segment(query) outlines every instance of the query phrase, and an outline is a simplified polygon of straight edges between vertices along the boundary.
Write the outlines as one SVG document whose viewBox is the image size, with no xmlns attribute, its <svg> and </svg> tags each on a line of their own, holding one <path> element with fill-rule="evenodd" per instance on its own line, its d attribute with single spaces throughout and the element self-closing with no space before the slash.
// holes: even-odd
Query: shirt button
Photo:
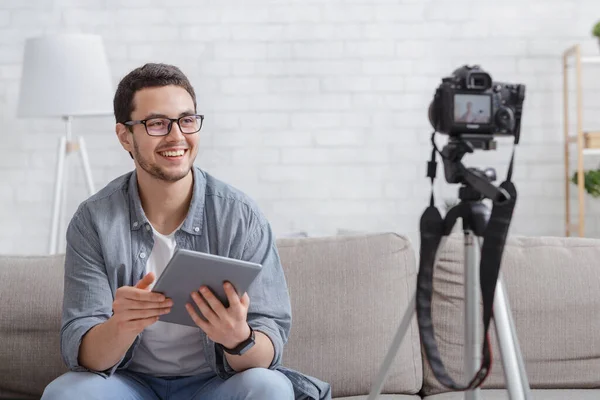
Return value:
<svg viewBox="0 0 600 400">
<path fill-rule="evenodd" d="M 138 224 L 138 222 L 136 221 L 133 223 L 133 227 L 136 228 L 137 228 Z"/>
<path fill-rule="evenodd" d="M 199 232 L 200 228 L 199 227 L 195 227 L 194 230 L 195 232 Z"/>
<path fill-rule="evenodd" d="M 139 254 L 140 258 L 144 259 L 146 257 L 146 253 L 143 252 Z"/>
<path fill-rule="evenodd" d="M 149 231 L 151 230 L 149 229 L 151 229 L 149 224 L 146 224 L 146 230 Z"/>
</svg>

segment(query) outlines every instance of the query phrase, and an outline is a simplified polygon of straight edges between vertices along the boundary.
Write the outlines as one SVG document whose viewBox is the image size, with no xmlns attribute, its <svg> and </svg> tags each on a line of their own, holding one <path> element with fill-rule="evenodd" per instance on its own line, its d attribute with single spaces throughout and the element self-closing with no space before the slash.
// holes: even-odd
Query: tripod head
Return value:
<svg viewBox="0 0 600 400">
<path fill-rule="evenodd" d="M 463 165 L 461 161 L 463 157 L 466 153 L 472 153 L 477 148 L 485 150 L 496 149 L 496 142 L 488 135 L 465 135 L 451 136 L 449 142 L 441 151 L 444 165 L 445 176 L 447 183 L 458 183 L 462 184 L 459 190 L 459 197 L 461 201 L 480 201 L 485 198 L 489 198 L 495 203 L 501 204 L 510 200 L 510 196 L 505 189 L 494 186 L 491 182 L 496 181 L 496 171 L 492 168 L 486 168 L 484 171 L 476 168 L 468 168 Z"/>
</svg>

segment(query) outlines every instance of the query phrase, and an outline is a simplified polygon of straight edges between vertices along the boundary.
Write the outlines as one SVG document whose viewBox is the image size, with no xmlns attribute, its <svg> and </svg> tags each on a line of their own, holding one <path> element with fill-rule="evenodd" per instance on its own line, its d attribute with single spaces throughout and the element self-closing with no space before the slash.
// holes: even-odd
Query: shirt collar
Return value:
<svg viewBox="0 0 600 400">
<path fill-rule="evenodd" d="M 205 202 L 206 182 L 206 178 L 203 172 L 198 168 L 194 166 L 192 169 L 193 177 L 193 191 L 190 205 L 188 213 L 181 227 L 182 230 L 193 235 L 201 235 L 203 228 L 203 218 Z M 128 194 L 129 192 L 130 214 L 132 217 L 130 220 L 130 226 L 131 230 L 137 230 L 149 222 L 142 207 L 137 182 L 137 171 L 134 170 L 129 181 Z"/>
</svg>

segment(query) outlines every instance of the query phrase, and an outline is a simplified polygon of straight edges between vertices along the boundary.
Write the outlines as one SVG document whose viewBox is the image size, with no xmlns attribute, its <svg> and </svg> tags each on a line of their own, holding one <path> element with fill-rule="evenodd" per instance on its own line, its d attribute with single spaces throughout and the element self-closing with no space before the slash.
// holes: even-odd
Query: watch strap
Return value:
<svg viewBox="0 0 600 400">
<path fill-rule="evenodd" d="M 249 326 L 250 330 L 250 334 L 248 338 L 242 342 L 232 349 L 229 349 L 224 346 L 220 344 L 219 345 L 222 349 L 225 352 L 232 355 L 242 355 L 252 347 L 255 343 L 255 333 L 251 326 Z"/>
</svg>

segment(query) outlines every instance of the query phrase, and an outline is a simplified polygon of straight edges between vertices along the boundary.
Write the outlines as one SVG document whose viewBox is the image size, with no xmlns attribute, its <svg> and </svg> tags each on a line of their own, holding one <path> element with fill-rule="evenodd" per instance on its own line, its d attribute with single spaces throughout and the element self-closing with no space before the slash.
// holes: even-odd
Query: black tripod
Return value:
<svg viewBox="0 0 600 400">
<path fill-rule="evenodd" d="M 459 138 L 450 141 L 442 151 L 446 180 L 450 183 L 460 183 L 459 196 L 460 202 L 448 212 L 442 223 L 442 238 L 436 250 L 443 247 L 458 218 L 462 220 L 464 236 L 464 261 L 465 279 L 464 283 L 465 303 L 464 315 L 465 333 L 465 376 L 468 380 L 478 372 L 482 364 L 482 332 L 479 322 L 481 318 L 479 306 L 481 301 L 479 268 L 483 238 L 490 219 L 490 210 L 481 200 L 488 198 L 500 203 L 510 199 L 509 193 L 501 187 L 494 186 L 491 182 L 495 180 L 495 171 L 489 168 L 484 171 L 473 168 L 467 169 L 460 161 L 466 152 L 472 152 L 475 146 L 482 148 L 490 148 L 492 141 L 486 138 L 485 142 L 469 141 Z M 495 288 L 493 306 L 493 315 L 507 389 L 511 400 L 529 400 L 531 396 L 524 365 L 502 279 L 498 276 Z M 395 336 L 372 387 L 368 400 L 376 400 L 380 393 L 394 358 L 407 331 L 416 308 L 416 293 L 411 299 Z M 476 400 L 480 398 L 480 389 L 465 390 L 465 400 Z M 423 215 L 421 223 L 423 241 L 424 220 L 428 211 L 435 209 L 432 205 Z M 433 265 L 437 264 L 437 253 L 434 261 Z"/>
</svg>

